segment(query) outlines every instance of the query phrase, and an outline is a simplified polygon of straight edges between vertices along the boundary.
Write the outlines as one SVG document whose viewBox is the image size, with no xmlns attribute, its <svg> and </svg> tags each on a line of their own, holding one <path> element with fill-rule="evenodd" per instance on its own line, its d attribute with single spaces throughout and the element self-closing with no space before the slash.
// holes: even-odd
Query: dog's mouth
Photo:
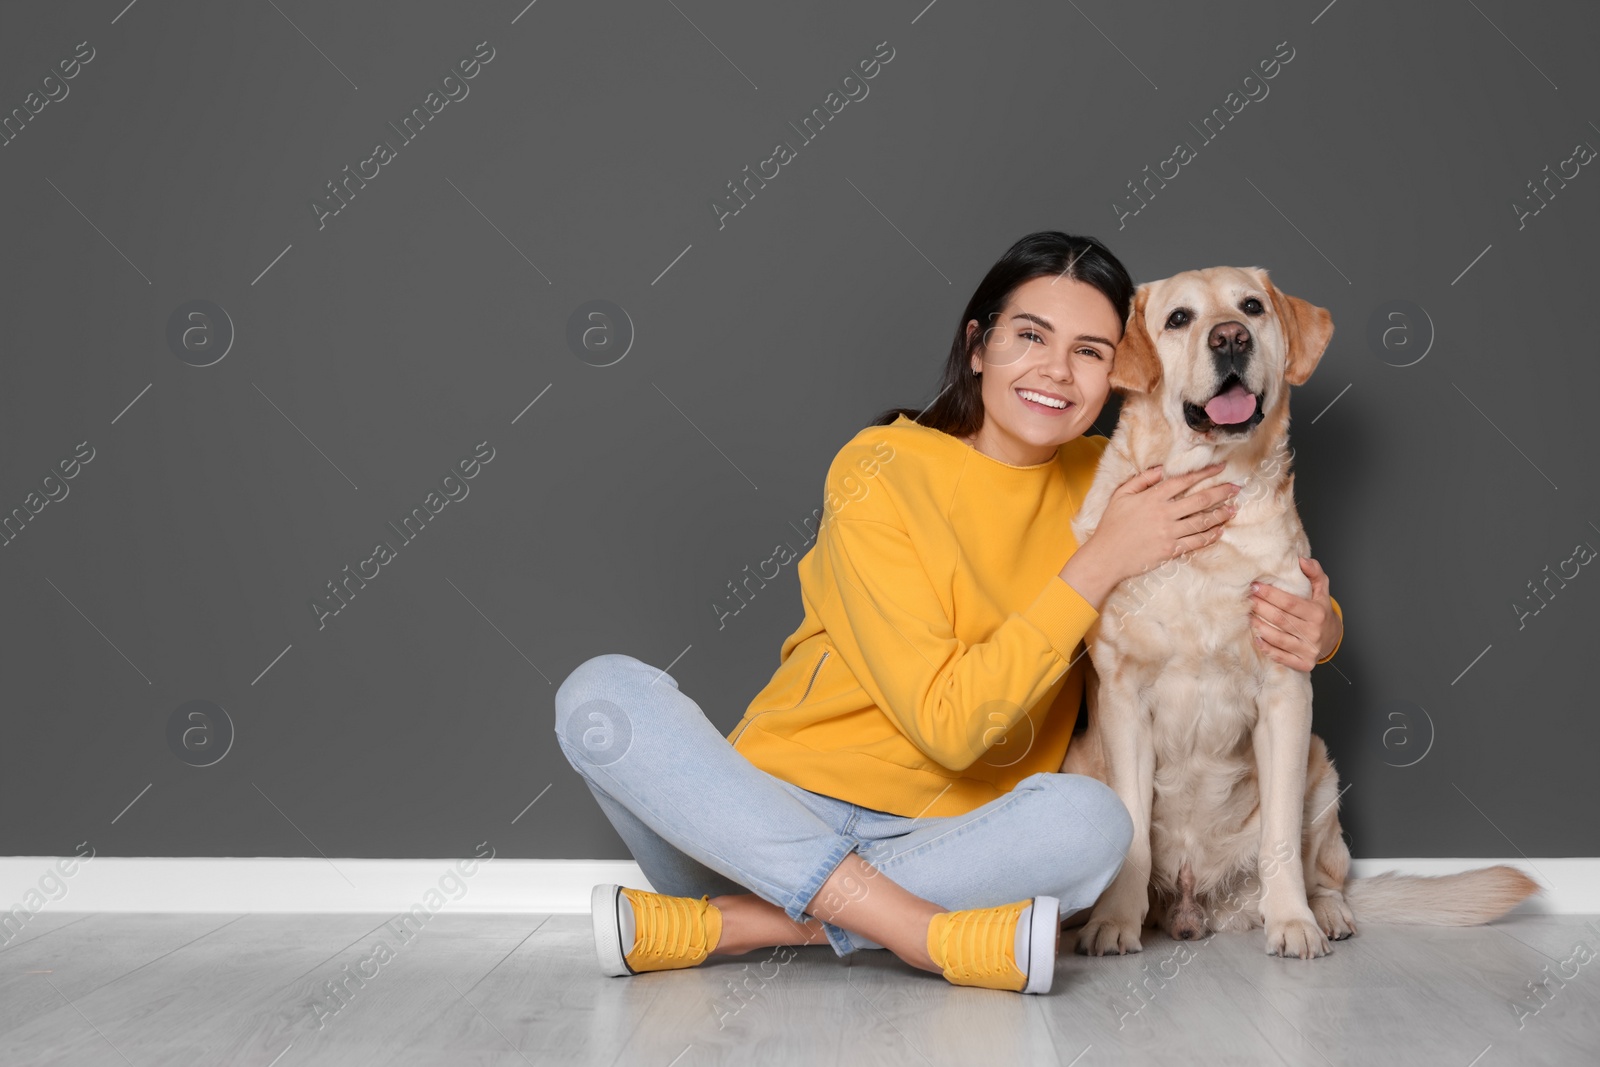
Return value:
<svg viewBox="0 0 1600 1067">
<path fill-rule="evenodd" d="M 1213 397 L 1203 405 L 1185 401 L 1183 407 L 1186 424 L 1197 433 L 1208 433 L 1216 429 L 1234 435 L 1247 433 L 1263 420 L 1264 414 L 1264 397 L 1248 390 L 1236 374 L 1230 373 Z"/>
</svg>

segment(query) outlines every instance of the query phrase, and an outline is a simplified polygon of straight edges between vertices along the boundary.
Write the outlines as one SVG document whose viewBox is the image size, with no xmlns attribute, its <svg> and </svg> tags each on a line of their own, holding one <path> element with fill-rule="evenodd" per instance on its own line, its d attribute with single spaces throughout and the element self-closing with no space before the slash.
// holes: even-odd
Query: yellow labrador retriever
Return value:
<svg viewBox="0 0 1600 1067">
<path fill-rule="evenodd" d="M 1180 941 L 1202 937 L 1209 931 L 1265 928 L 1267 954 L 1313 958 L 1355 931 L 1355 920 L 1464 925 L 1488 922 L 1540 887 L 1509 865 L 1435 878 L 1382 876 L 1348 882 L 1350 857 L 1338 820 L 1339 782 L 1322 741 L 1312 734 L 1311 677 L 1255 651 L 1245 591 L 1256 580 L 1308 597 L 1311 587 L 1296 558 L 1312 554 L 1295 507 L 1288 457 L 1289 388 L 1308 380 L 1334 332 L 1329 311 L 1280 292 L 1261 268 L 1215 267 L 1140 286 L 1109 380 L 1125 397 L 1118 423 L 1073 528 L 1081 544 L 1094 531 L 1113 491 L 1128 478 L 1159 462 L 1170 477 L 1226 460 L 1226 467 L 1190 491 L 1230 481 L 1243 486 L 1220 540 L 1118 585 L 1088 634 L 1087 733 L 1072 742 L 1062 770 L 1099 777 L 1119 793 L 1136 828 L 1125 863 L 1079 933 L 1077 951 L 1095 955 L 1139 951 L 1146 918 Z"/>
</svg>

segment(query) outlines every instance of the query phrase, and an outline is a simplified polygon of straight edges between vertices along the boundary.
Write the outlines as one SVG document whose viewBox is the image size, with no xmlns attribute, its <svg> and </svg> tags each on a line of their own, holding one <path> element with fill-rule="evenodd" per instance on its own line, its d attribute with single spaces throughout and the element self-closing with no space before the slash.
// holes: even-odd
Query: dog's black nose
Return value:
<svg viewBox="0 0 1600 1067">
<path fill-rule="evenodd" d="M 1252 342 L 1250 331 L 1241 323 L 1236 321 L 1230 321 L 1219 324 L 1213 328 L 1209 336 L 1209 344 L 1212 351 L 1220 356 L 1232 357 L 1249 352 Z"/>
</svg>

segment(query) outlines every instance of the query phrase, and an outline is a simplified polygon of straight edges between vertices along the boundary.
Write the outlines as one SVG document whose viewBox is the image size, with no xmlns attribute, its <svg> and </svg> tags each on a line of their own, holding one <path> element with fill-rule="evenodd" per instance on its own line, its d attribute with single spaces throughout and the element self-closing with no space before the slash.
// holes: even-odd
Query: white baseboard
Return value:
<svg viewBox="0 0 1600 1067">
<path fill-rule="evenodd" d="M 489 913 L 587 913 L 591 886 L 606 882 L 651 888 L 634 861 L 493 859 L 485 861 L 341 859 L 243 858 L 0 857 L 0 923 L 14 926 L 19 915 L 41 912 L 237 913 L 242 912 L 339 913 L 394 913 L 421 906 L 430 911 Z M 1515 866 L 1541 883 L 1545 892 L 1521 904 L 1515 914 L 1600 914 L 1600 857 L 1533 859 L 1356 859 L 1353 876 L 1364 877 L 1390 870 L 1423 875 L 1445 874 L 1498 863 Z"/>
</svg>

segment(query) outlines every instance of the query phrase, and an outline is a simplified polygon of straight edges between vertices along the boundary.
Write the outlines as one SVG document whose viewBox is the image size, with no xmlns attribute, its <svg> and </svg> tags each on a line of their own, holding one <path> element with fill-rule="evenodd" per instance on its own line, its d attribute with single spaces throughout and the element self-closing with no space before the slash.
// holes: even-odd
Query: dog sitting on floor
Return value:
<svg viewBox="0 0 1600 1067">
<path fill-rule="evenodd" d="M 1135 833 L 1125 864 L 1078 934 L 1077 951 L 1090 955 L 1138 952 L 1146 919 L 1180 941 L 1204 937 L 1208 930 L 1265 929 L 1268 955 L 1316 958 L 1356 931 L 1356 921 L 1472 925 L 1498 918 L 1540 887 L 1512 866 L 1496 866 L 1435 878 L 1393 875 L 1349 881 L 1350 856 L 1338 820 L 1339 780 L 1321 739 L 1312 734 L 1311 676 L 1270 659 L 1253 646 L 1246 590 L 1256 580 L 1308 597 L 1311 585 L 1296 561 L 1312 553 L 1295 507 L 1287 447 L 1289 388 L 1309 380 L 1334 332 L 1329 311 L 1280 292 L 1261 268 L 1213 267 L 1140 286 L 1109 380 L 1124 396 L 1119 421 L 1072 528 L 1080 544 L 1093 533 L 1113 491 L 1130 477 L 1160 462 L 1169 477 L 1225 460 L 1227 467 L 1192 487 L 1191 493 L 1228 481 L 1243 485 L 1219 540 L 1117 586 L 1088 633 L 1087 730 L 1071 743 L 1062 771 L 1096 776 L 1115 790 L 1132 815 Z"/>
</svg>

